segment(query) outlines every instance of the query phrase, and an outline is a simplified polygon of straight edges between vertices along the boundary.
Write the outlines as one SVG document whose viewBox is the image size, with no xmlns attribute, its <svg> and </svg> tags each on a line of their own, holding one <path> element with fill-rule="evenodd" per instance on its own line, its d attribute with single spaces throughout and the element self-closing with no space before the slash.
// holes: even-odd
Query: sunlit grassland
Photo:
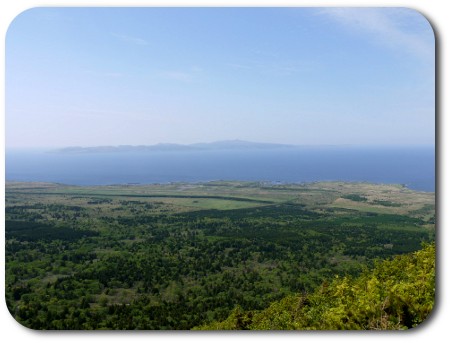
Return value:
<svg viewBox="0 0 450 343">
<path fill-rule="evenodd" d="M 258 182 L 216 181 L 212 182 L 190 184 L 186 183 L 135 185 L 87 186 L 72 186 L 59 184 L 41 183 L 8 182 L 5 187 L 10 203 L 28 201 L 32 198 L 44 204 L 58 203 L 69 206 L 83 206 L 95 204 L 94 209 L 99 213 L 117 216 L 125 201 L 129 201 L 137 212 L 142 205 L 149 204 L 142 209 L 150 213 L 157 213 L 164 210 L 173 212 L 211 209 L 224 210 L 257 207 L 267 204 L 288 202 L 300 204 L 322 211 L 328 207 L 337 210 L 341 209 L 386 214 L 412 215 L 427 220 L 434 214 L 435 193 L 412 191 L 400 185 L 386 185 L 363 183 L 325 182 L 282 185 Z M 356 194 L 360 195 L 365 201 L 353 201 L 350 196 Z M 25 199 L 21 194 L 26 195 Z"/>
</svg>

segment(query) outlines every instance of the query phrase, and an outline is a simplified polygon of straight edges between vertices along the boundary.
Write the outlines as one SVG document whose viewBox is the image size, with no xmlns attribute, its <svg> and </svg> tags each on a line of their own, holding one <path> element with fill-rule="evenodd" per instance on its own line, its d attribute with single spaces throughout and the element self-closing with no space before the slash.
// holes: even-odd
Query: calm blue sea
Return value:
<svg viewBox="0 0 450 343">
<path fill-rule="evenodd" d="M 98 185 L 140 183 L 195 182 L 217 180 L 267 181 L 290 183 L 322 181 L 360 181 L 378 183 L 392 183 L 403 184 L 412 189 L 424 191 L 435 191 L 435 154 L 434 147 L 384 148 L 326 147 L 303 147 L 298 148 L 263 150 L 231 150 L 172 152 L 66 154 L 32 151 L 6 150 L 6 179 L 18 181 L 44 181 L 78 185 Z"/>
</svg>

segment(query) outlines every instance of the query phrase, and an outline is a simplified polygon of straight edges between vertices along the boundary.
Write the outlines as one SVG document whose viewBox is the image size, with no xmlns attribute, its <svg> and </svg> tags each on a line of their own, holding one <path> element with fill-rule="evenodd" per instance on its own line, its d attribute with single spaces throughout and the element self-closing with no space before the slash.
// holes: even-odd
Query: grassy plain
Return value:
<svg viewBox="0 0 450 343">
<path fill-rule="evenodd" d="M 435 193 L 413 191 L 401 185 L 389 185 L 362 183 L 322 182 L 303 184 L 278 185 L 269 183 L 257 182 L 227 182 L 226 181 L 193 184 L 177 183 L 170 184 L 89 186 L 82 187 L 48 183 L 6 182 L 6 194 L 16 196 L 23 195 L 39 197 L 48 202 L 59 201 L 69 204 L 83 204 L 85 200 L 94 199 L 134 199 L 144 202 L 150 202 L 157 201 L 180 206 L 180 210 L 196 208 L 209 209 L 227 209 L 251 207 L 267 204 L 288 202 L 304 204 L 311 207 L 322 208 L 330 207 L 363 211 L 370 211 L 395 214 L 420 214 L 415 212 L 434 214 Z M 356 194 L 364 197 L 367 201 L 354 201 L 345 197 Z"/>
</svg>

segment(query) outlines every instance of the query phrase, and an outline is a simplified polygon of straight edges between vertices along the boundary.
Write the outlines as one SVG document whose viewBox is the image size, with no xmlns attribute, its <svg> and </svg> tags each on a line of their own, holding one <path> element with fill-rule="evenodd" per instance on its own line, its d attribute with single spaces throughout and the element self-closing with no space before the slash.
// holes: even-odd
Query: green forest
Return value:
<svg viewBox="0 0 450 343">
<path fill-rule="evenodd" d="M 433 308 L 435 297 L 435 244 L 429 244 L 419 251 L 395 257 L 394 259 L 378 262 L 372 270 L 365 270 L 359 278 L 343 277 L 337 277 L 329 282 L 325 282 L 312 293 L 308 293 L 292 295 L 271 304 L 268 308 L 261 311 L 245 311 L 238 305 L 224 322 L 215 322 L 194 329 L 199 330 L 353 330 L 398 330 L 412 328 L 422 323 L 430 314 Z"/>
<path fill-rule="evenodd" d="M 419 325 L 432 310 L 434 299 L 435 194 L 413 191 L 401 185 L 331 182 L 286 185 L 260 182 L 217 181 L 205 183 L 174 183 L 162 185 L 121 185 L 86 187 L 47 183 L 6 182 L 5 228 L 6 256 L 5 281 L 7 306 L 13 317 L 27 328 L 46 330 L 129 330 L 314 329 L 405 329 Z"/>
</svg>

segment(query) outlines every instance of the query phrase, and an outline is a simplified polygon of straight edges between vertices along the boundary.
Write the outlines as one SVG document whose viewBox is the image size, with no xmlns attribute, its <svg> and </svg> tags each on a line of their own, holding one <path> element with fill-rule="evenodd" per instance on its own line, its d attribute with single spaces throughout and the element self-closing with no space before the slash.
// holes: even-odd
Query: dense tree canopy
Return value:
<svg viewBox="0 0 450 343">
<path fill-rule="evenodd" d="M 308 330 L 336 330 L 340 329 L 361 330 L 371 329 L 380 330 L 393 330 L 413 328 L 422 323 L 430 314 L 434 306 L 435 294 L 435 245 L 431 243 L 418 252 L 397 257 L 392 260 L 378 262 L 372 270 L 366 270 L 359 278 L 343 277 L 336 277 L 332 281 L 324 283 L 312 293 L 297 295 L 291 295 L 271 304 L 268 308 L 261 311 L 245 311 L 240 307 L 236 307 L 225 321 L 212 323 L 195 329 L 207 330 L 240 330 L 244 329 L 263 330 L 289 330 L 293 329 Z"/>
<path fill-rule="evenodd" d="M 423 269 L 414 284 L 409 284 L 415 274 L 414 263 L 432 265 L 431 245 L 420 253 L 391 262 L 392 270 L 379 263 L 374 273 L 355 278 L 376 261 L 419 250 L 424 242 L 434 241 L 433 207 L 427 204 L 410 205 L 417 195 L 401 190 L 396 199 L 385 196 L 398 188 L 373 188 L 356 196 L 354 185 L 346 194 L 338 188 L 323 191 L 320 185 L 312 190 L 295 186 L 276 189 L 251 185 L 224 185 L 209 198 L 203 186 L 198 192 L 169 197 L 174 194 L 168 185 L 146 196 L 142 188 L 137 188 L 133 197 L 128 188 L 96 189 L 64 188 L 54 191 L 36 189 L 26 184 L 28 188 L 6 189 L 6 299 L 9 310 L 20 323 L 33 329 L 188 329 L 215 322 L 220 328 L 402 328 L 417 325 L 432 308 L 432 292 L 427 288 L 434 284 L 430 270 Z M 399 203 L 403 196 L 408 196 L 399 207 L 377 201 Z M 380 322 L 360 320 L 370 315 Z M 373 200 L 374 191 L 383 196 Z M 399 313 L 406 306 L 410 306 L 404 314 Z M 405 272 L 405 280 L 396 274 Z M 357 307 L 347 308 L 347 303 L 352 303 Z M 316 319 L 323 318 L 319 327 Z M 268 321 L 269 316 L 279 323 Z M 360 293 L 366 296 L 354 298 Z"/>
</svg>

